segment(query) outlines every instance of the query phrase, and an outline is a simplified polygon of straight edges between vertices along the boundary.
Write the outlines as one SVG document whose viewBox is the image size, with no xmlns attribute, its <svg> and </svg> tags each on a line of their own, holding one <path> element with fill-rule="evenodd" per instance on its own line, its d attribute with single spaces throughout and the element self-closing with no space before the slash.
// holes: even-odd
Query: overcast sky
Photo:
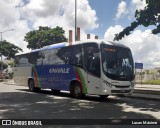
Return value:
<svg viewBox="0 0 160 128">
<path fill-rule="evenodd" d="M 15 29 L 14 31 L 10 31 L 3 33 L 3 40 L 6 40 L 20 47 L 25 51 L 28 51 L 27 47 L 27 42 L 24 42 L 24 37 L 27 32 L 38 29 L 38 26 L 45 26 L 54 27 L 59 26 L 63 27 L 66 32 L 66 37 L 68 37 L 68 30 L 71 29 L 74 31 L 74 4 L 75 0 L 0 0 L 0 32 L 11 29 Z M 94 35 L 98 35 L 100 38 L 104 38 L 108 40 L 113 40 L 115 34 L 121 31 L 131 23 L 134 19 L 134 13 L 136 9 L 143 9 L 146 5 L 145 1 L 137 0 L 81 0 L 77 0 L 77 13 L 78 17 L 77 18 L 78 22 L 77 26 L 81 27 L 81 39 L 86 39 L 86 34 L 88 33 L 92 34 L 92 39 Z M 143 28 L 145 27 L 141 26 L 134 30 L 131 35 L 125 38 L 118 42 L 126 45 L 131 48 L 134 58 L 134 62 L 140 62 L 144 63 L 144 68 L 152 68 L 160 66 L 160 36 L 151 34 L 151 29 L 154 26 L 147 28 Z"/>
</svg>

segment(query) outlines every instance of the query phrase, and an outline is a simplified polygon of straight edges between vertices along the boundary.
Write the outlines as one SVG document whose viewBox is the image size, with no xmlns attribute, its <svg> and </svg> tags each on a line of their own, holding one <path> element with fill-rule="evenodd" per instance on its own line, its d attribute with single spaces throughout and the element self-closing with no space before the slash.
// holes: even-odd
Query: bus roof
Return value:
<svg viewBox="0 0 160 128">
<path fill-rule="evenodd" d="M 99 44 L 103 42 L 106 44 L 111 45 L 122 47 L 128 48 L 128 47 L 122 44 L 113 42 L 111 41 L 104 40 L 94 39 L 86 39 L 88 40 L 72 42 L 72 45 L 82 44 L 86 43 L 95 42 Z M 29 52 L 25 52 L 15 54 L 17 55 L 22 55 L 27 53 L 31 53 L 39 51 L 48 50 L 56 48 L 60 48 L 64 47 L 69 46 L 69 43 L 67 42 L 63 42 L 61 43 L 54 44 L 46 46 L 45 46 L 42 48 L 33 50 Z"/>
</svg>

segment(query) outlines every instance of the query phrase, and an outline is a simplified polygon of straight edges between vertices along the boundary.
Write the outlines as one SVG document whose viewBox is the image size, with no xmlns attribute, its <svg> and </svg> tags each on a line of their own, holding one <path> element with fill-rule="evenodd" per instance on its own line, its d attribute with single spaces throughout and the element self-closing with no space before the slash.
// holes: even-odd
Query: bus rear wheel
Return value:
<svg viewBox="0 0 160 128">
<path fill-rule="evenodd" d="M 79 83 L 78 82 L 74 83 L 74 84 L 71 89 L 71 93 L 73 96 L 73 97 L 77 98 L 81 98 L 85 95 L 82 93 L 82 90 Z"/>
<path fill-rule="evenodd" d="M 29 91 L 32 92 L 39 92 L 40 90 L 41 89 L 34 86 L 34 81 L 30 79 L 28 83 Z"/>
</svg>

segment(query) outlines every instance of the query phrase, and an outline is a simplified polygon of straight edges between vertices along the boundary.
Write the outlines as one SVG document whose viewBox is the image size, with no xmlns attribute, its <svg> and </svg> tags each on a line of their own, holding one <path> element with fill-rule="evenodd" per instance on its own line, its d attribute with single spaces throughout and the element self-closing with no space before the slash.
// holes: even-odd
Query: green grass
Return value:
<svg viewBox="0 0 160 128">
<path fill-rule="evenodd" d="M 156 85 L 160 85 L 160 80 L 149 80 L 143 83 L 146 84 L 151 84 Z"/>
</svg>

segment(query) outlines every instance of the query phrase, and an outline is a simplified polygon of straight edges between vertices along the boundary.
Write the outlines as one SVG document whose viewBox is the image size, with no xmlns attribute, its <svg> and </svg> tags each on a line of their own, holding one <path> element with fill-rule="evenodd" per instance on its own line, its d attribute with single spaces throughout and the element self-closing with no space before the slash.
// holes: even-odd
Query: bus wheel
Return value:
<svg viewBox="0 0 160 128">
<path fill-rule="evenodd" d="M 60 92 L 60 90 L 51 89 L 52 93 L 55 94 L 59 94 Z"/>
<path fill-rule="evenodd" d="M 100 99 L 104 100 L 108 98 L 107 97 L 110 95 L 100 95 Z"/>
<path fill-rule="evenodd" d="M 30 93 L 31 92 L 39 92 L 41 89 L 42 88 L 34 87 L 34 81 L 31 79 L 30 78 L 28 85 Z"/>
<path fill-rule="evenodd" d="M 70 90 L 72 90 L 71 94 L 76 98 L 81 98 L 85 95 L 82 93 L 82 90 L 79 83 L 75 83 L 72 87 L 72 89 Z"/>
<path fill-rule="evenodd" d="M 34 86 L 34 81 L 30 79 L 28 84 L 29 90 L 30 92 L 34 92 L 36 90 Z"/>
</svg>

